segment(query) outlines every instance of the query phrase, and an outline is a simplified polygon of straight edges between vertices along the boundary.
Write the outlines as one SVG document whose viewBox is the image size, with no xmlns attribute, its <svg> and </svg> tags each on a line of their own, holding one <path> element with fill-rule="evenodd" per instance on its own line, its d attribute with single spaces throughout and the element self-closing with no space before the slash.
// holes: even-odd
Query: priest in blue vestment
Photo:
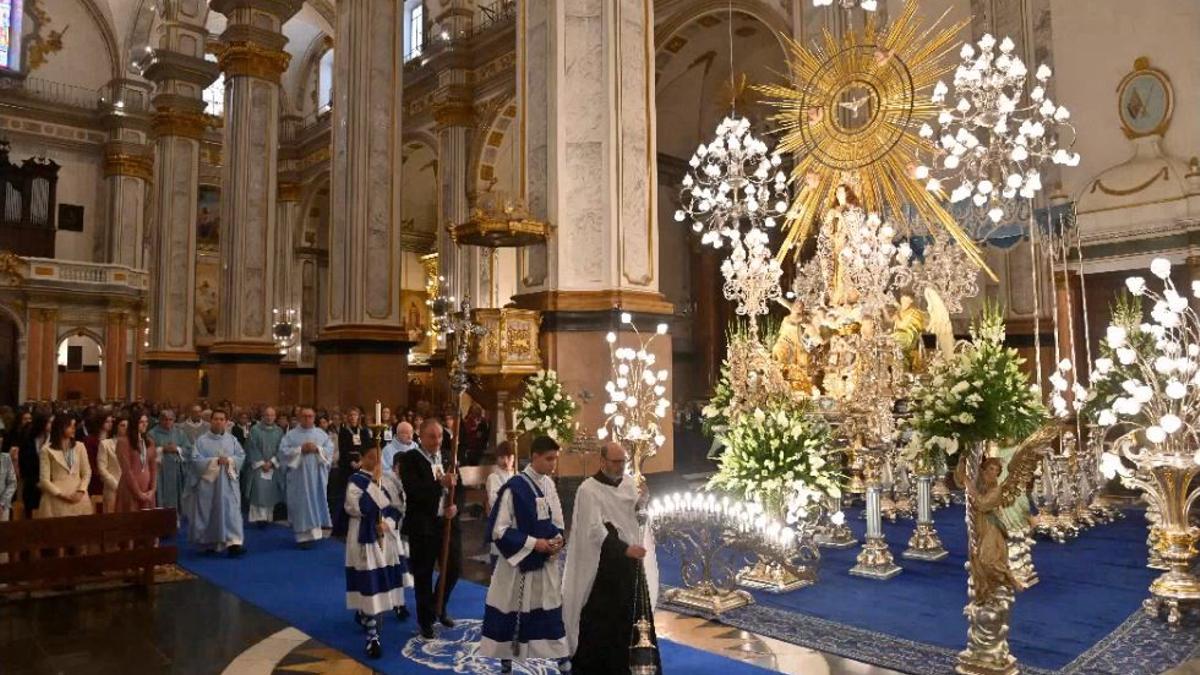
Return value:
<svg viewBox="0 0 1200 675">
<path fill-rule="evenodd" d="M 558 660 L 560 672 L 570 672 L 571 665 L 562 613 L 562 592 L 559 553 L 563 548 L 565 521 L 552 477 L 558 461 L 559 447 L 555 440 L 543 436 L 533 439 L 530 465 L 501 487 L 489 519 L 489 539 L 500 552 L 487 595 L 479 654 L 501 659 L 501 673 L 511 673 L 513 659 L 541 658 Z"/>
<path fill-rule="evenodd" d="M 176 424 L 176 414 L 174 410 L 167 409 L 161 412 L 158 423 L 148 432 L 158 450 L 159 464 L 157 471 L 157 505 L 162 508 L 173 508 L 179 516 L 186 514 L 184 496 L 188 488 L 188 470 L 193 449 L 192 439 Z"/>
<path fill-rule="evenodd" d="M 286 470 L 285 486 L 289 518 L 297 541 L 301 548 L 310 548 L 313 542 L 324 537 L 323 529 L 332 527 L 327 494 L 329 472 L 333 460 L 334 448 L 332 440 L 324 431 L 315 426 L 315 411 L 307 407 L 300 412 L 300 425 L 284 435 L 280 445 L 279 457 Z"/>
<path fill-rule="evenodd" d="M 230 556 L 235 557 L 244 554 L 239 473 L 245 460 L 244 450 L 232 434 L 226 433 L 227 413 L 223 410 L 213 410 L 209 431 L 197 437 L 191 462 L 192 482 L 192 515 L 190 524 L 192 541 L 204 549 L 211 551 L 227 550 Z"/>
</svg>

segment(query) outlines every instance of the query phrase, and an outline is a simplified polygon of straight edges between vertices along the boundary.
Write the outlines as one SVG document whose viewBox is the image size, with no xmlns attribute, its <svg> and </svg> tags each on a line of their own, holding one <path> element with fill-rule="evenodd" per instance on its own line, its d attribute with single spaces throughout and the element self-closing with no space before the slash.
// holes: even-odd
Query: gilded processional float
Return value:
<svg viewBox="0 0 1200 675">
<path fill-rule="evenodd" d="M 866 534 L 851 575 L 888 580 L 902 572 L 883 539 L 882 518 L 916 521 L 904 558 L 939 560 L 947 555 L 934 526 L 933 509 L 951 501 L 950 475 L 964 492 L 969 550 L 968 640 L 956 667 L 961 673 L 1012 673 L 1018 669 L 1006 641 L 1014 594 L 1038 582 L 1030 551 L 1035 533 L 1061 541 L 1080 528 L 1120 517 L 1099 495 L 1101 468 L 1121 465 L 1102 440 L 1067 347 L 1054 344 L 1055 363 L 1043 369 L 1040 326 L 1034 326 L 1036 368 L 1030 377 L 1015 350 L 1005 347 L 1003 311 L 989 306 L 971 325 L 970 341 L 957 342 L 952 320 L 979 291 L 980 274 L 995 279 L 982 254 L 992 227 L 1017 221 L 1033 247 L 1033 288 L 1080 255 L 1070 205 L 1046 204 L 1040 179 L 1046 165 L 1078 165 L 1069 111 L 1048 96 L 1052 71 L 1044 64 L 1029 72 L 1010 39 L 985 35 L 973 44 L 956 41 L 965 25 L 939 20 L 924 26 L 912 1 L 886 26 L 868 11 L 864 26 L 807 46 L 788 39 L 790 82 L 754 87 L 774 111 L 769 121 L 779 143 L 771 149 L 734 110 L 722 121 L 712 142 L 697 148 L 683 181 L 676 220 L 723 256 L 724 293 L 744 319 L 731 328 L 720 380 L 705 412 L 706 428 L 724 447 L 707 491 L 656 498 L 651 508 L 660 543 L 679 557 L 684 587 L 667 591 L 669 601 L 715 614 L 754 600 L 740 587 L 786 593 L 817 582 L 821 547 L 857 547 L 842 508 L 863 500 Z M 1175 563 L 1150 604 L 1179 613 L 1166 587 L 1185 599 L 1192 585 Z M 1030 526 L 1030 483 L 1041 511 L 1036 526 Z M 761 322 L 775 304 L 785 306 L 781 322 Z"/>
</svg>

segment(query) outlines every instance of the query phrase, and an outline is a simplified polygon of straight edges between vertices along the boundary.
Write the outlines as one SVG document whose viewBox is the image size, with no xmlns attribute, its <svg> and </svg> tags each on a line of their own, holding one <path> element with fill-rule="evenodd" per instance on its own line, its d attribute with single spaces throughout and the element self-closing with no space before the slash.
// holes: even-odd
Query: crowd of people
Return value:
<svg viewBox="0 0 1200 675">
<path fill-rule="evenodd" d="M 446 608 L 463 565 L 459 517 L 463 491 L 449 454 L 457 446 L 460 466 L 482 463 L 491 433 L 481 407 L 474 405 L 462 419 L 461 438 L 454 444 L 456 416 L 435 414 L 425 403 L 397 417 L 384 407 L 378 424 L 368 425 L 360 409 L 321 411 L 297 405 L 280 413 L 273 405 L 253 409 L 198 403 L 188 406 L 181 420 L 172 406 L 138 403 L 115 406 L 32 405 L 15 411 L 0 408 L 0 518 L 44 518 L 172 507 L 186 526 L 188 541 L 206 554 L 245 555 L 244 522 L 259 528 L 277 522 L 289 525 L 300 550 L 329 535 L 345 541 L 346 604 L 366 636 L 367 655 L 381 655 L 380 620 L 389 613 L 406 621 L 405 588 L 413 588 L 420 636 L 432 639 L 435 625 L 456 625 Z M 487 538 L 492 552 L 493 580 L 488 593 L 480 653 L 502 659 L 502 672 L 511 672 L 512 659 L 545 658 L 558 660 L 560 672 L 607 673 L 619 663 L 627 670 L 637 574 L 648 551 L 634 514 L 646 493 L 624 472 L 629 457 L 619 444 L 603 447 L 604 468 L 580 487 L 566 572 L 559 569 L 559 553 L 567 547 L 565 521 L 554 483 L 559 447 L 552 439 L 536 437 L 528 465 L 519 472 L 513 447 L 503 442 L 494 451 L 496 464 L 487 481 Z M 589 659 L 571 659 L 582 643 Z M 378 445 L 371 428 L 381 432 Z"/>
</svg>

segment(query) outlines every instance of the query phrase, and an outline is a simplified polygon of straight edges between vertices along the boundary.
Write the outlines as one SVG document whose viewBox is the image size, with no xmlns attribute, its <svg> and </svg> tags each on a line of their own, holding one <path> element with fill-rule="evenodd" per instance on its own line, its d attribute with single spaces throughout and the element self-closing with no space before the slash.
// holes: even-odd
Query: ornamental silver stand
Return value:
<svg viewBox="0 0 1200 675">
<path fill-rule="evenodd" d="M 828 496 L 825 499 L 825 512 L 823 516 L 823 525 L 815 535 L 814 540 L 819 547 L 833 549 L 846 549 L 859 544 L 843 517 L 841 524 L 834 522 L 834 516 L 842 510 L 842 497 Z"/>
<path fill-rule="evenodd" d="M 949 554 L 944 547 L 934 526 L 932 511 L 932 501 L 933 475 L 922 474 L 917 476 L 917 502 L 918 511 L 915 529 L 908 543 L 908 547 L 902 554 L 903 558 L 929 561 L 937 561 L 946 558 Z"/>
<path fill-rule="evenodd" d="M 878 580 L 888 580 L 899 574 L 903 569 L 895 563 L 882 530 L 882 515 L 881 508 L 882 488 L 880 472 L 880 463 L 882 459 L 878 451 L 866 453 L 865 471 L 867 480 L 866 495 L 866 518 L 867 528 L 865 540 L 862 550 L 857 558 L 857 564 L 848 571 L 852 575 Z"/>
</svg>

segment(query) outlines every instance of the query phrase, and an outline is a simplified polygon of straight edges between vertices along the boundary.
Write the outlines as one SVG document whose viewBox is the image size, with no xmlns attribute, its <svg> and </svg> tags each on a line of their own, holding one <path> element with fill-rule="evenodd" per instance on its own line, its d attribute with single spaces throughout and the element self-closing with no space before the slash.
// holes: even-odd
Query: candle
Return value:
<svg viewBox="0 0 1200 675">
<path fill-rule="evenodd" d="M 376 425 L 381 424 L 381 403 L 377 400 L 375 403 L 375 415 L 374 420 Z"/>
</svg>

